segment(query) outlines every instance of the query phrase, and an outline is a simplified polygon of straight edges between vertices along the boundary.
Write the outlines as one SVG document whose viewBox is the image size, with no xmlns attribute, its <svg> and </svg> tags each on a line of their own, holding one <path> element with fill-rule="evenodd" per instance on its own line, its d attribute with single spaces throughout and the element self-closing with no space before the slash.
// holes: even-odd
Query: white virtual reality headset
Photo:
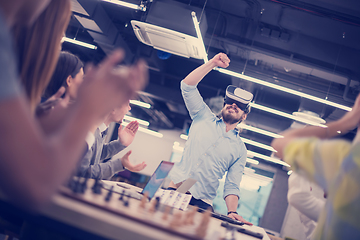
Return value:
<svg viewBox="0 0 360 240">
<path fill-rule="evenodd" d="M 225 104 L 230 104 L 230 105 L 234 103 L 243 111 L 246 113 L 249 113 L 250 111 L 250 102 L 251 102 L 253 98 L 253 94 L 252 93 L 245 90 L 237 87 L 233 85 L 229 85 L 226 90 L 226 93 L 224 101 L 225 101 Z"/>
</svg>

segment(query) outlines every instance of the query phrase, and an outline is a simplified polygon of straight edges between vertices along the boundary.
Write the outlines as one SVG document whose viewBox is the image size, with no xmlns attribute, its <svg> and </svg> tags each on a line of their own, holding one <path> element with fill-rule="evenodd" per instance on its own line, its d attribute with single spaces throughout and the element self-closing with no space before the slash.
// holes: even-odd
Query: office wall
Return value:
<svg viewBox="0 0 360 240">
<path fill-rule="evenodd" d="M 127 151 L 132 150 L 130 157 L 131 162 L 135 164 L 140 163 L 144 160 L 147 164 L 147 167 L 139 173 L 151 176 L 155 170 L 159 163 L 163 160 L 169 161 L 172 154 L 174 141 L 180 142 L 180 146 L 184 147 L 185 141 L 180 138 L 181 131 L 171 130 L 163 130 L 159 132 L 163 134 L 163 138 L 159 138 L 145 133 L 138 131 L 132 144 L 127 148 L 122 151 L 118 154 L 113 157 L 114 158 L 122 157 Z"/>
</svg>

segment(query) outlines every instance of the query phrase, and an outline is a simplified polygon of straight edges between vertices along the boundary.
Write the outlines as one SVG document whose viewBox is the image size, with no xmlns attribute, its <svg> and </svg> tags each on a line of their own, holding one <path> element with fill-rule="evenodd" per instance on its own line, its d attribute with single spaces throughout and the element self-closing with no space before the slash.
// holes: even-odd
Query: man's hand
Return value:
<svg viewBox="0 0 360 240">
<path fill-rule="evenodd" d="M 227 206 L 228 210 L 228 212 L 232 212 L 233 213 L 229 213 L 228 216 L 229 217 L 233 219 L 241 221 L 248 225 L 253 225 L 253 224 L 247 221 L 241 216 L 239 215 L 235 212 L 237 208 L 238 204 L 239 197 L 236 195 L 230 194 L 225 197 L 225 202 Z"/>
<path fill-rule="evenodd" d="M 226 68 L 229 66 L 230 60 L 226 54 L 222 53 L 219 53 L 213 57 L 210 61 L 212 61 L 217 67 Z"/>
<path fill-rule="evenodd" d="M 216 67 L 227 68 L 229 65 L 230 60 L 225 53 L 219 53 L 216 55 L 211 59 L 207 62 L 200 66 L 194 70 L 184 78 L 183 82 L 187 84 L 187 85 L 196 86 L 210 71 Z"/>
<path fill-rule="evenodd" d="M 240 221 L 246 224 L 251 226 L 253 225 L 252 223 L 247 221 L 241 216 L 236 213 L 231 213 L 227 215 L 229 216 L 228 217 L 232 218 L 232 219 Z"/>
<path fill-rule="evenodd" d="M 131 150 L 127 152 L 121 159 L 122 164 L 124 168 L 128 169 L 128 170 L 133 172 L 137 172 L 142 170 L 147 166 L 145 162 L 139 163 L 141 164 L 133 165 L 134 164 L 130 163 L 129 156 L 130 155 L 132 151 Z"/>
<path fill-rule="evenodd" d="M 137 121 L 131 121 L 124 129 L 121 124 L 119 128 L 118 127 L 118 132 L 119 140 L 123 146 L 129 146 L 132 142 L 138 130 L 139 124 Z"/>
</svg>

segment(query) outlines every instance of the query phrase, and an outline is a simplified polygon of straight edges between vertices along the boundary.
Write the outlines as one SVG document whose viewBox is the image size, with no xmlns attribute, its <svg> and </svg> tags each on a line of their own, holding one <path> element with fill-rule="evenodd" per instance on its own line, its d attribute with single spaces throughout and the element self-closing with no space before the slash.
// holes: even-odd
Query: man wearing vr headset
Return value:
<svg viewBox="0 0 360 240">
<path fill-rule="evenodd" d="M 224 188 L 224 197 L 228 211 L 228 217 L 252 225 L 251 223 L 245 220 L 236 212 L 240 193 L 239 187 L 246 161 L 247 151 L 245 145 L 240 138 L 236 127 L 241 121 L 245 120 L 250 110 L 249 104 L 253 97 L 251 93 L 231 85 L 227 87 L 224 106 L 221 112 L 221 118 L 217 117 L 204 102 L 197 88 L 197 84 L 215 67 L 220 67 L 225 68 L 229 66 L 230 59 L 223 53 L 219 53 L 206 63 L 192 71 L 181 83 L 181 89 L 186 106 L 193 121 L 190 128 L 188 138 L 181 161 L 175 164 L 169 175 L 171 179 L 170 188 L 178 188 L 186 178 L 195 178 L 197 181 L 189 191 L 193 196 L 189 204 L 205 209 L 212 208 L 212 200 L 216 197 L 216 193 L 219 185 L 219 179 L 222 179 L 225 173 L 227 172 Z"/>
</svg>

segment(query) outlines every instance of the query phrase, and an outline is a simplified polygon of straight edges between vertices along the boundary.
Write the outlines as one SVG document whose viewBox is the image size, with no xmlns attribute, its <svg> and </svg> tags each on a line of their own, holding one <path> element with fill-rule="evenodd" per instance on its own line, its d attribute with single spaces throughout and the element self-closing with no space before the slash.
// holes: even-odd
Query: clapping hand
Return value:
<svg viewBox="0 0 360 240">
<path fill-rule="evenodd" d="M 123 146 L 129 146 L 132 142 L 137 132 L 139 127 L 139 123 L 136 121 L 131 121 L 124 129 L 122 125 L 118 128 L 118 132 L 119 140 Z"/>
<path fill-rule="evenodd" d="M 128 170 L 133 172 L 137 172 L 142 170 L 147 166 L 145 162 L 139 163 L 141 164 L 133 165 L 134 164 L 130 163 L 129 156 L 130 155 L 132 151 L 131 150 L 127 152 L 121 159 L 122 164 L 124 168 L 128 169 Z"/>
</svg>

